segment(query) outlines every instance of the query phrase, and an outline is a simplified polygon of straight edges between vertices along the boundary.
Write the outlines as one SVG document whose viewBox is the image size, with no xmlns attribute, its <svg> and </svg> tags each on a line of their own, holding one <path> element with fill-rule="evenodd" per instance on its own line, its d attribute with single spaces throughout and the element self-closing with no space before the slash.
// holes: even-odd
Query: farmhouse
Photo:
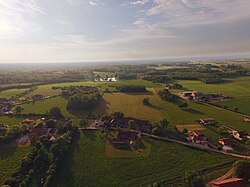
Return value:
<svg viewBox="0 0 250 187">
<path fill-rule="evenodd" d="M 212 125 L 216 123 L 216 121 L 212 118 L 207 118 L 205 119 L 200 119 L 199 122 L 200 124 L 205 125 Z"/>
<path fill-rule="evenodd" d="M 232 134 L 234 137 L 235 138 L 239 140 L 245 140 L 249 139 L 249 136 L 247 132 L 245 131 L 238 131 L 240 132 L 236 131 L 232 130 L 234 131 L 229 131 L 229 134 Z"/>
<path fill-rule="evenodd" d="M 35 120 L 30 119 L 26 118 L 28 119 L 23 119 L 25 120 L 21 121 L 21 124 L 33 125 L 36 124 Z"/>
<path fill-rule="evenodd" d="M 116 138 L 112 139 L 112 141 L 111 141 L 113 145 L 120 147 L 130 146 L 134 146 L 137 145 L 138 134 L 134 132 L 128 131 L 119 131 L 119 133 L 118 133 Z"/>
<path fill-rule="evenodd" d="M 250 117 L 245 117 L 244 120 L 246 122 L 250 122 Z"/>
<path fill-rule="evenodd" d="M 246 187 L 247 185 L 244 181 L 243 179 L 239 178 L 231 178 L 229 179 L 222 180 L 220 181 L 216 181 L 212 183 L 212 187 Z"/>
<path fill-rule="evenodd" d="M 200 144 L 206 144 L 206 139 L 205 135 L 201 132 L 197 130 L 194 130 L 196 131 L 191 132 L 188 137 L 189 138 L 187 138 L 189 142 L 197 143 Z"/>
</svg>

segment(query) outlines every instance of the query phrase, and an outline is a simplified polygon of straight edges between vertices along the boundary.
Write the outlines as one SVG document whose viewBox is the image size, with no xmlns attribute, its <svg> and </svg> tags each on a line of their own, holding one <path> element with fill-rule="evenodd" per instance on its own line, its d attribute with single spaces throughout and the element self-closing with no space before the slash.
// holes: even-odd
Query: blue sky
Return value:
<svg viewBox="0 0 250 187">
<path fill-rule="evenodd" d="M 250 50 L 250 0 L 90 0 L 0 0 L 0 63 L 13 62 L 38 62 L 95 61 L 120 60 L 130 59 L 153 58 L 184 57 L 182 56 L 249 54 Z"/>
</svg>

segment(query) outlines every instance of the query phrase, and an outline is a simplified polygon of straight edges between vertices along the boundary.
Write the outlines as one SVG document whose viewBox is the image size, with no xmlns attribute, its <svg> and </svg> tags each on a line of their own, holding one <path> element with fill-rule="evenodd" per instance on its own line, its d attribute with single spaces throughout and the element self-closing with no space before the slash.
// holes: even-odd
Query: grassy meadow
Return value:
<svg viewBox="0 0 250 187">
<path fill-rule="evenodd" d="M 187 80 L 177 81 L 179 84 L 183 85 L 184 88 L 188 90 L 195 91 L 199 91 L 205 93 L 221 93 L 234 98 L 239 98 L 250 97 L 250 77 L 240 77 L 242 78 L 232 79 L 228 79 L 226 82 L 217 84 L 206 84 L 199 81 L 191 81 Z"/>
<path fill-rule="evenodd" d="M 101 186 L 106 187 L 118 186 L 122 187 L 129 186 L 146 186 L 155 182 L 164 180 L 166 185 L 176 184 L 180 181 L 185 173 L 190 170 L 197 170 L 204 169 L 206 175 L 211 174 L 221 167 L 221 165 L 234 161 L 234 158 L 202 151 L 185 147 L 181 145 L 158 141 L 148 140 L 147 143 L 151 145 L 151 151 L 148 157 L 120 158 L 115 158 L 105 157 L 105 133 L 85 131 L 86 132 L 81 133 L 79 140 L 74 142 L 74 144 L 69 152 L 66 156 L 65 161 L 62 167 L 56 175 L 52 186 L 58 186 L 62 187 L 71 186 L 82 186 L 82 184 L 88 184 L 88 186 Z"/>
<path fill-rule="evenodd" d="M 249 98 L 234 99 L 221 102 L 218 102 L 216 103 L 222 106 L 226 106 L 229 108 L 227 109 L 234 110 L 236 108 L 238 108 L 238 111 L 244 114 L 250 115 L 250 95 Z"/>
<path fill-rule="evenodd" d="M 1 122 L 7 125 L 11 126 L 15 125 L 19 125 L 20 123 L 24 118 L 22 117 L 18 117 L 4 116 L 0 116 L 0 122 Z"/>
<path fill-rule="evenodd" d="M 21 93 L 27 90 L 28 89 L 8 89 L 10 90 L 1 91 L 0 94 L 0 98 L 9 98 L 16 95 Z"/>
<path fill-rule="evenodd" d="M 28 154 L 31 148 L 29 147 L 24 147 L 20 148 L 16 147 L 11 147 L 7 148 L 1 147 L 0 156 L 0 185 L 2 185 L 8 177 L 12 176 L 11 175 L 19 165 L 20 164 L 20 160 Z"/>
<path fill-rule="evenodd" d="M 105 93 L 101 102 L 94 112 L 98 114 L 109 114 L 118 111 L 124 112 L 125 116 L 131 116 L 140 119 L 145 119 L 150 121 L 153 122 L 161 120 L 162 118 L 160 111 L 156 108 L 143 105 L 143 99 L 147 97 L 149 98 L 158 97 L 150 92 L 146 93 L 134 93 L 130 94 L 122 93 Z"/>
</svg>

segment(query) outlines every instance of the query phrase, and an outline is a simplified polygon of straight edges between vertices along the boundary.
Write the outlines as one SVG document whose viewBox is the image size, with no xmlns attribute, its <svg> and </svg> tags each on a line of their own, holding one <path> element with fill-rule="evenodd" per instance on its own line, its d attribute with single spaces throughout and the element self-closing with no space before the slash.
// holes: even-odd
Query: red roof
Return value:
<svg viewBox="0 0 250 187">
<path fill-rule="evenodd" d="M 197 130 L 196 129 L 193 133 L 196 135 L 194 136 L 204 136 L 203 133 Z"/>
<path fill-rule="evenodd" d="M 216 181 L 212 183 L 213 185 L 218 186 L 228 187 L 234 185 L 232 186 L 239 187 L 244 187 L 243 184 L 244 183 L 243 179 L 239 178 L 232 178 L 223 180 L 220 181 Z"/>
</svg>

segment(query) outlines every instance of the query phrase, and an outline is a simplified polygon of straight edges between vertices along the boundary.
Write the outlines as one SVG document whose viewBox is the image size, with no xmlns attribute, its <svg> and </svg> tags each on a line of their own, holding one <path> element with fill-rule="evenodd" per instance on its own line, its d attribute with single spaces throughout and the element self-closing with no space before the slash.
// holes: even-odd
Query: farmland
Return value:
<svg viewBox="0 0 250 187">
<path fill-rule="evenodd" d="M 9 98 L 16 95 L 17 94 L 19 94 L 27 90 L 28 89 L 11 89 L 4 91 L 0 92 L 0 98 Z"/>
<path fill-rule="evenodd" d="M 240 77 L 242 78 L 232 79 L 228 79 L 226 82 L 217 84 L 206 84 L 199 81 L 191 81 L 187 80 L 179 81 L 177 82 L 184 86 L 183 87 L 189 90 L 193 91 L 193 90 L 202 92 L 207 93 L 221 93 L 234 98 L 240 98 L 249 97 L 250 95 L 250 86 L 249 81 L 250 83 L 250 77 Z"/>
<path fill-rule="evenodd" d="M 27 155 L 30 150 L 30 148 L 28 147 L 24 148 L 8 147 L 9 148 L 0 147 L 1 148 L 0 155 L 0 185 L 2 185 L 5 180 L 12 174 L 19 165 L 20 164 L 20 160 Z"/>
<path fill-rule="evenodd" d="M 250 115 L 250 97 L 248 98 L 244 98 L 229 100 L 221 102 L 217 102 L 216 104 L 218 104 L 222 106 L 226 106 L 229 108 L 227 109 L 235 110 L 235 108 L 238 108 L 238 111 L 244 114 Z"/>
<path fill-rule="evenodd" d="M 235 159 L 228 157 L 209 153 L 184 147 L 180 145 L 164 142 L 154 141 L 150 140 L 151 147 L 151 151 L 150 155 L 146 157 L 130 158 L 109 158 L 105 157 L 105 134 L 98 132 L 86 132 L 81 135 L 79 140 L 75 142 L 75 143 L 62 166 L 63 170 L 60 170 L 55 179 L 53 186 L 80 186 L 83 184 L 87 184 L 91 186 L 140 186 L 138 185 L 146 186 L 151 183 L 164 180 L 165 184 L 169 185 L 180 181 L 184 173 L 190 170 L 211 169 L 209 173 L 217 170 L 223 164 L 233 161 Z"/>
<path fill-rule="evenodd" d="M 158 121 L 162 119 L 162 117 L 159 111 L 155 108 L 148 106 L 143 105 L 143 99 L 147 97 L 149 98 L 158 97 L 150 92 L 149 92 L 145 94 L 140 94 L 132 93 L 134 94 L 114 93 L 110 93 L 104 94 L 103 99 L 100 104 L 95 111 L 95 113 L 104 115 L 105 114 L 109 114 L 116 111 L 120 111 L 124 113 L 127 116 L 131 116 L 140 119 L 146 119 L 153 122 Z"/>
</svg>

